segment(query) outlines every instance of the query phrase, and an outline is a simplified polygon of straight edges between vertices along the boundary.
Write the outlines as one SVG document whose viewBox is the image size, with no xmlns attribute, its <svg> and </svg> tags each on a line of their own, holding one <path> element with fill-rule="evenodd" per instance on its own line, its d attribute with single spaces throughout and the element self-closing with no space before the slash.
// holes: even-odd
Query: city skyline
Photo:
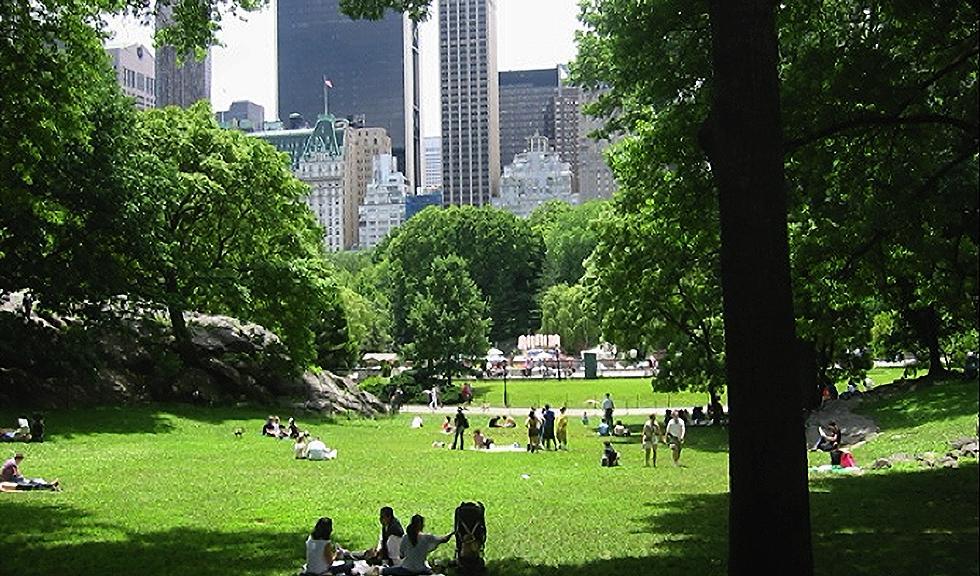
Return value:
<svg viewBox="0 0 980 576">
<path fill-rule="evenodd" d="M 270 121 L 278 108 L 276 63 L 275 0 L 261 11 L 246 14 L 244 18 L 225 16 L 218 38 L 223 45 L 212 49 L 212 107 L 216 110 L 226 110 L 233 101 L 248 100 L 264 106 Z M 569 62 L 575 56 L 574 31 L 582 27 L 576 18 L 578 11 L 576 0 L 536 0 L 529 2 L 518 0 L 497 0 L 498 47 L 498 67 L 500 71 L 546 68 Z M 438 18 L 434 9 L 429 19 L 420 25 L 422 129 L 422 136 L 437 136 L 441 135 L 439 72 Z M 114 18 L 109 20 L 109 30 L 115 34 L 108 44 L 113 47 L 139 42 L 152 49 L 152 27 L 142 26 L 132 18 Z M 539 26 L 542 21 L 550 22 L 548 27 Z"/>
</svg>

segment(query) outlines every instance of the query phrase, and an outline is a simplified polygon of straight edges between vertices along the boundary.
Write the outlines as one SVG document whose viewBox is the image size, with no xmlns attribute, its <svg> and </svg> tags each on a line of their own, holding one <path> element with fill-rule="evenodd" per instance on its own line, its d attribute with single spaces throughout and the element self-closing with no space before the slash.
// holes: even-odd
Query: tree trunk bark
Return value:
<svg viewBox="0 0 980 576">
<path fill-rule="evenodd" d="M 797 382 L 796 347 L 788 250 L 785 186 L 777 68 L 778 52 L 774 13 L 776 3 L 769 0 L 712 0 L 709 5 L 713 47 L 713 107 L 701 135 L 719 192 L 722 249 L 721 259 L 730 415 L 729 575 L 786 574 L 812 576 L 813 570 L 805 443 L 800 386 Z"/>
</svg>

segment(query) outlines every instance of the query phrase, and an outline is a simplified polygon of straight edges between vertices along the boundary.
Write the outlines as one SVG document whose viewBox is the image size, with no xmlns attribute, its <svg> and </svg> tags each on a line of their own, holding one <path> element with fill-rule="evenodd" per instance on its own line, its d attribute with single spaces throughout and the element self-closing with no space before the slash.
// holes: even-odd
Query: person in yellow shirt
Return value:
<svg viewBox="0 0 980 576">
<path fill-rule="evenodd" d="M 567 430 L 568 420 L 566 414 L 566 407 L 560 407 L 559 415 L 556 422 L 556 437 L 558 449 L 567 450 Z"/>
</svg>

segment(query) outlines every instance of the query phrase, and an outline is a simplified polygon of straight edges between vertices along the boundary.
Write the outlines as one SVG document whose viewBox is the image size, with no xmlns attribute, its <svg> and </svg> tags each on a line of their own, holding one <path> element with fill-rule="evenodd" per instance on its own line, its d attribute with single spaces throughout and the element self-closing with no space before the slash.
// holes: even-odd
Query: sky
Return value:
<svg viewBox="0 0 980 576">
<path fill-rule="evenodd" d="M 264 106 L 267 121 L 273 119 L 277 111 L 276 91 L 275 0 L 264 9 L 247 15 L 244 19 L 230 16 L 223 19 L 218 38 L 223 45 L 212 50 L 212 105 L 215 110 L 226 110 L 231 102 L 238 100 L 250 100 Z M 575 56 L 574 31 L 581 27 L 576 18 L 578 13 L 577 0 L 497 0 L 497 26 L 498 71 L 553 67 L 571 61 Z M 438 15 L 435 9 L 437 0 L 433 0 L 432 17 L 421 25 L 420 38 L 422 89 L 422 136 L 436 136 L 440 135 L 438 48 Z M 115 46 L 138 42 L 152 48 L 152 27 L 143 27 L 133 18 L 117 18 L 110 21 L 110 30 L 114 33 L 108 45 Z"/>
</svg>

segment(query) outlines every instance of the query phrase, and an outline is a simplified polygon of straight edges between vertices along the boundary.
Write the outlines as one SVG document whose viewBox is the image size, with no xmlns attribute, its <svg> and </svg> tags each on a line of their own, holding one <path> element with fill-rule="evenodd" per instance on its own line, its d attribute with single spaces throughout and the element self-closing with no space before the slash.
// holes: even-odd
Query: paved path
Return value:
<svg viewBox="0 0 980 576">
<path fill-rule="evenodd" d="M 508 408 L 500 407 L 483 407 L 477 404 L 473 404 L 468 407 L 464 407 L 466 412 L 470 414 L 505 415 L 526 415 L 531 407 L 512 407 Z M 400 408 L 400 413 L 419 414 L 436 414 L 443 415 L 456 413 L 457 405 L 441 405 L 438 409 L 434 410 L 425 405 L 405 405 Z M 622 415 L 649 415 L 651 411 L 661 417 L 665 410 L 672 408 L 692 410 L 693 406 L 668 406 L 658 407 L 630 408 L 626 409 L 618 408 L 614 409 L 614 417 Z M 568 408 L 568 414 L 580 417 L 583 410 L 591 417 L 602 417 L 602 412 L 601 408 L 584 409 L 580 408 Z M 560 406 L 552 406 L 553 410 L 557 411 Z M 726 413 L 728 412 L 728 407 L 724 406 Z"/>
</svg>

